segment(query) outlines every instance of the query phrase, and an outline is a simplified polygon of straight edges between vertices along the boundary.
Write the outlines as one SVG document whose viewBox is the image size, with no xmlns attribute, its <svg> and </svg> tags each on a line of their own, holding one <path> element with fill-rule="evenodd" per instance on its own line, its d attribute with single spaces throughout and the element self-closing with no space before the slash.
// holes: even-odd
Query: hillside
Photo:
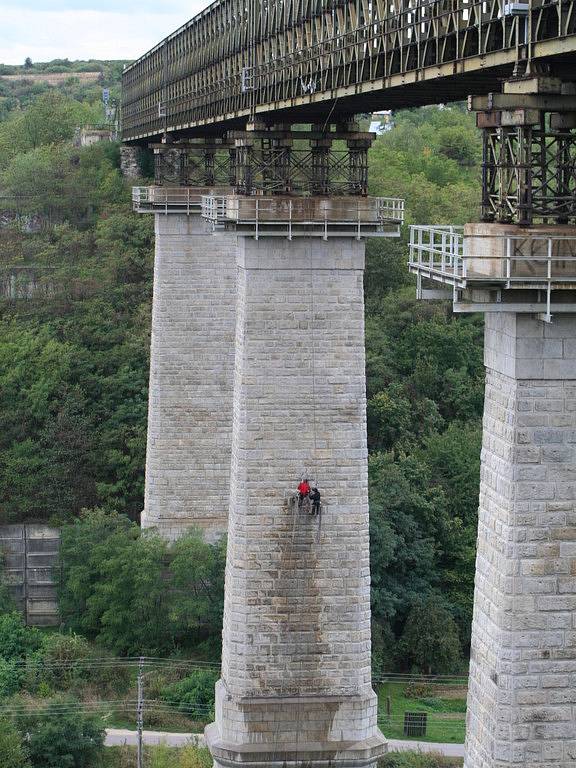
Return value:
<svg viewBox="0 0 576 768">
<path fill-rule="evenodd" d="M 58 87 L 0 80 L 0 192 L 9 216 L 0 222 L 0 264 L 5 275 L 17 274 L 28 283 L 20 298 L 0 301 L 0 518 L 1 522 L 32 520 L 65 524 L 78 518 L 82 509 L 100 509 L 115 515 L 122 513 L 137 522 L 143 502 L 153 247 L 152 220 L 131 213 L 129 189 L 119 174 L 119 146 L 110 143 L 79 151 L 70 144 L 76 126 L 102 119 L 101 85 L 68 80 Z M 457 656 L 438 661 L 439 670 L 457 669 L 468 645 L 471 614 L 483 382 L 481 319 L 454 317 L 447 305 L 418 303 L 406 267 L 406 241 L 370 241 L 366 282 L 367 367 L 375 652 L 375 668 L 422 664 L 406 646 L 405 635 L 437 606 L 442 627 L 448 618 L 459 636 Z M 394 128 L 377 139 L 370 156 L 372 193 L 406 196 L 409 221 L 460 223 L 476 216 L 480 147 L 472 119 L 462 108 L 407 111 L 394 115 Z M 120 63 L 102 66 L 117 90 Z"/>
<path fill-rule="evenodd" d="M 91 72 L 75 72 L 75 71 L 55 73 L 37 73 L 24 69 L 19 74 L 8 74 L 0 75 L 0 80 L 6 81 L 12 83 L 30 83 L 34 85 L 39 85 L 59 86 L 63 85 L 70 79 L 76 80 L 83 84 L 98 82 L 103 79 L 101 71 Z"/>
</svg>

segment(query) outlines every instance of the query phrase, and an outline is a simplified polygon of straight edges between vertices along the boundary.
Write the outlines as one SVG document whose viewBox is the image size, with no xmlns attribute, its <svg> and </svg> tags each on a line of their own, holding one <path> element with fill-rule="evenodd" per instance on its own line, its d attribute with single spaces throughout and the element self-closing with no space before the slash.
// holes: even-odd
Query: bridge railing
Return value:
<svg viewBox="0 0 576 768">
<path fill-rule="evenodd" d="M 466 276 L 466 260 L 464 256 L 464 228 L 453 226 L 410 226 L 410 256 L 409 263 L 410 271 L 419 276 L 447 284 L 461 283 Z"/>
<path fill-rule="evenodd" d="M 318 197 L 254 197 L 208 195 L 202 198 L 202 216 L 215 228 L 233 229 L 258 238 L 263 235 L 287 237 L 302 236 L 320 236 L 325 239 L 340 235 L 347 236 L 354 235 L 359 239 L 365 236 L 398 237 L 404 218 L 404 201 L 396 198 L 348 197 L 347 196 L 326 198 Z"/>
<path fill-rule="evenodd" d="M 201 188 L 195 187 L 169 187 L 150 186 L 146 187 L 134 187 L 132 193 L 133 211 L 140 213 L 154 212 L 159 213 L 200 213 L 202 209 L 202 197 L 210 193 L 229 192 L 230 188 L 216 187 L 212 188 L 206 187 Z"/>
<path fill-rule="evenodd" d="M 494 302 L 490 302 L 483 308 L 494 310 L 495 303 L 500 303 L 502 292 L 514 291 L 518 297 L 521 290 L 529 298 L 515 298 L 516 301 L 525 301 L 523 310 L 521 304 L 499 304 L 510 311 L 545 311 L 548 318 L 551 312 L 553 292 L 561 292 L 563 302 L 559 311 L 576 311 L 576 237 L 562 234 L 540 234 L 527 231 L 523 234 L 492 233 L 489 229 L 482 233 L 482 225 L 468 228 L 447 226 L 411 226 L 409 268 L 417 278 L 417 294 L 419 298 L 440 298 L 442 293 L 425 289 L 423 280 L 450 287 L 455 305 L 465 306 L 460 302 L 460 292 L 470 289 L 492 292 L 499 298 Z M 541 292 L 541 301 L 533 302 L 531 295 Z M 473 311 L 481 311 L 483 305 L 476 304 Z M 533 309 L 538 304 L 539 310 Z"/>
</svg>

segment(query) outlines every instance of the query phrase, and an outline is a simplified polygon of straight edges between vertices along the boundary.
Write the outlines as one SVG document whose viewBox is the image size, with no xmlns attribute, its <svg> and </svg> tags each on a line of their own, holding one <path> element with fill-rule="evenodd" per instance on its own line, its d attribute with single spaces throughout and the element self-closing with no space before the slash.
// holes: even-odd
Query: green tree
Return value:
<svg viewBox="0 0 576 768">
<path fill-rule="evenodd" d="M 101 629 L 102 603 L 93 597 L 104 575 L 104 571 L 107 560 L 125 551 L 139 535 L 138 527 L 125 516 L 108 513 L 102 510 L 96 510 L 84 513 L 72 525 L 63 527 L 60 554 L 62 566 L 62 585 L 60 595 L 60 608 L 62 617 L 69 629 L 92 638 L 96 637 Z"/>
<path fill-rule="evenodd" d="M 370 536 L 372 579 L 372 603 L 375 620 L 383 624 L 390 623 L 396 628 L 401 624 L 410 605 L 422 596 L 434 594 L 439 578 L 437 566 L 440 550 L 439 542 L 444 538 L 444 530 L 448 523 L 445 511 L 445 498 L 441 490 L 432 484 L 428 468 L 414 457 L 402 455 L 397 457 L 390 452 L 371 455 L 369 463 L 370 500 Z"/>
<path fill-rule="evenodd" d="M 203 721 L 210 721 L 214 716 L 215 692 L 215 685 L 220 676 L 218 671 L 207 669 L 199 669 L 191 673 L 184 679 L 167 687 L 163 692 L 162 699 L 170 705 L 176 707 L 182 712 L 190 717 Z"/>
<path fill-rule="evenodd" d="M 192 531 L 175 543 L 171 552 L 170 572 L 172 576 L 173 596 L 170 612 L 178 636 L 191 638 L 196 642 L 207 642 L 207 651 L 217 659 L 220 655 L 220 643 L 224 598 L 224 578 L 226 555 L 226 543 L 224 539 L 214 544 L 207 544 L 203 539 L 201 533 Z"/>
<path fill-rule="evenodd" d="M 16 729 L 11 722 L 5 719 L 0 719 L 0 765 L 4 768 L 31 768 L 26 748 L 25 749 L 21 735 Z"/>
<path fill-rule="evenodd" d="M 101 755 L 104 748 L 105 729 L 101 720 L 94 716 L 83 713 L 80 703 L 71 697 L 55 697 L 40 711 L 31 711 L 18 717 L 20 728 L 26 735 L 26 740 L 33 768 L 90 768 Z"/>
<path fill-rule="evenodd" d="M 163 655 L 173 647 L 174 639 L 169 617 L 170 598 L 163 577 L 166 555 L 166 542 L 153 534 L 146 533 L 128 542 L 129 546 L 107 556 L 101 567 L 102 578 L 89 601 L 89 607 L 99 615 L 101 627 L 96 639 L 117 654 Z"/>
<path fill-rule="evenodd" d="M 61 548 L 63 579 L 60 602 L 63 619 L 70 629 L 96 639 L 116 653 L 143 654 L 156 654 L 168 652 L 176 646 L 193 646 L 204 643 L 206 652 L 214 654 L 218 652 L 223 607 L 225 543 L 209 545 L 194 531 L 178 541 L 171 551 L 165 541 L 150 532 L 141 532 L 139 527 L 124 516 L 97 510 L 83 513 L 79 520 L 63 529 Z"/>
<path fill-rule="evenodd" d="M 22 661 L 30 654 L 36 651 L 41 647 L 42 641 L 42 635 L 40 631 L 34 628 L 27 627 L 20 613 L 14 612 L 12 613 L 0 615 L 0 657 L 9 661 Z"/>
<path fill-rule="evenodd" d="M 96 115 L 91 107 L 64 96 L 56 90 L 50 90 L 37 97 L 25 110 L 15 111 L 9 120 L 0 126 L 0 148 L 4 149 L 1 160 L 5 161 L 19 154 L 45 146 L 60 144 L 72 139 L 76 126 L 88 122 L 92 122 Z"/>
<path fill-rule="evenodd" d="M 433 434 L 427 437 L 418 453 L 421 458 L 429 467 L 435 484 L 440 486 L 444 492 L 446 500 L 446 509 L 451 521 L 439 566 L 443 593 L 449 602 L 454 617 L 457 621 L 462 642 L 467 645 L 470 639 L 473 603 L 477 529 L 477 515 L 480 478 L 480 459 L 482 428 L 479 420 L 466 423 L 452 422 L 442 434 Z"/>
<path fill-rule="evenodd" d="M 69 627 L 96 639 L 116 653 L 156 655 L 168 651 L 174 643 L 169 616 L 169 594 L 163 577 L 166 557 L 166 542 L 151 534 L 141 534 L 139 528 L 125 517 L 98 511 L 85 515 L 72 526 L 63 531 L 61 552 L 64 584 L 61 599 L 62 615 Z"/>
<path fill-rule="evenodd" d="M 443 420 L 439 414 L 436 403 L 425 397 L 412 399 L 405 386 L 397 382 L 393 382 L 369 399 L 367 409 L 369 445 L 371 449 L 379 451 L 392 449 L 407 450 L 424 437 L 442 426 Z"/>
<path fill-rule="evenodd" d="M 427 674 L 447 674 L 457 672 L 461 663 L 461 652 L 457 626 L 452 616 L 437 598 L 432 598 L 414 605 L 407 618 L 401 642 L 403 652 L 406 660 L 411 661 L 414 669 Z"/>
</svg>

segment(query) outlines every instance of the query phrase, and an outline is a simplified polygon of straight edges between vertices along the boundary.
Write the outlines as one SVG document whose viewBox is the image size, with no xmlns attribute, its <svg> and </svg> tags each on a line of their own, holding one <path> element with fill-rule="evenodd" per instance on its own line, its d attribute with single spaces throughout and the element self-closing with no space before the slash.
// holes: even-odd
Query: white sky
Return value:
<svg viewBox="0 0 576 768">
<path fill-rule="evenodd" d="M 163 38 L 210 4 L 209 0 L 19 0 L 0 0 L 0 64 L 22 64 L 29 55 L 33 61 L 47 61 L 57 58 L 82 59 L 135 59 L 147 51 Z"/>
</svg>

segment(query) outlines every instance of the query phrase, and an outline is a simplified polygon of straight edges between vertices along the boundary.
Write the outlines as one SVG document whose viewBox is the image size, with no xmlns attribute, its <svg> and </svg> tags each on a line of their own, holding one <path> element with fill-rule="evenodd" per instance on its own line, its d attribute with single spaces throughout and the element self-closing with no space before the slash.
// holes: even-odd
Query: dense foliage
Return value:
<svg viewBox="0 0 576 768">
<path fill-rule="evenodd" d="M 21 732 L 25 734 L 25 742 L 33 768 L 95 768 L 97 759 L 103 749 L 105 733 L 104 725 L 99 717 L 86 714 L 74 706 L 75 700 L 69 697 L 59 697 L 50 700 L 42 711 L 23 712 L 17 719 Z"/>
<path fill-rule="evenodd" d="M 28 758 L 28 752 L 21 734 L 10 720 L 3 718 L 0 722 L 0 764 L 5 768 L 31 768 L 31 764 Z"/>
<path fill-rule="evenodd" d="M 192 532 L 180 540 L 175 548 L 170 549 L 164 540 L 150 533 L 142 533 L 139 526 L 126 517 L 97 510 L 83 515 L 74 524 L 64 528 L 62 542 L 63 582 L 60 606 L 63 619 L 69 628 L 97 641 L 117 654 L 138 655 L 161 655 L 183 647 L 194 648 L 218 659 L 223 604 L 224 582 L 225 540 L 213 545 L 205 543 L 198 533 Z"/>
<path fill-rule="evenodd" d="M 119 174 L 119 147 L 110 143 L 79 151 L 69 143 L 77 124 L 96 121 L 101 111 L 99 86 L 67 81 L 61 88 L 0 82 L 0 197 L 5 197 L 9 223 L 0 225 L 0 266 L 34 281 L 31 299 L 0 302 L 0 519 L 4 522 L 31 520 L 64 523 L 62 610 L 67 627 L 119 653 L 165 653 L 188 645 L 214 656 L 218 646 L 224 557 L 222 548 L 207 546 L 192 534 L 171 551 L 155 536 L 141 535 L 135 523 L 142 508 L 153 243 L 152 221 L 129 212 L 129 190 Z M 366 284 L 366 324 L 375 668 L 414 668 L 441 672 L 454 669 L 467 650 L 471 612 L 483 384 L 481 319 L 453 316 L 448 305 L 417 303 L 406 267 L 406 241 L 372 240 L 368 245 Z M 408 111 L 395 115 L 393 128 L 378 138 L 370 155 L 372 193 L 406 196 L 410 222 L 460 223 L 477 217 L 479 139 L 471 117 L 459 106 Z M 417 619 L 423 603 L 431 602 L 450 625 L 452 639 L 442 653 L 404 653 L 402 640 L 418 627 L 424 649 L 433 648 L 437 627 Z M 116 89 L 118 72 L 109 66 L 104 73 Z"/>
</svg>

